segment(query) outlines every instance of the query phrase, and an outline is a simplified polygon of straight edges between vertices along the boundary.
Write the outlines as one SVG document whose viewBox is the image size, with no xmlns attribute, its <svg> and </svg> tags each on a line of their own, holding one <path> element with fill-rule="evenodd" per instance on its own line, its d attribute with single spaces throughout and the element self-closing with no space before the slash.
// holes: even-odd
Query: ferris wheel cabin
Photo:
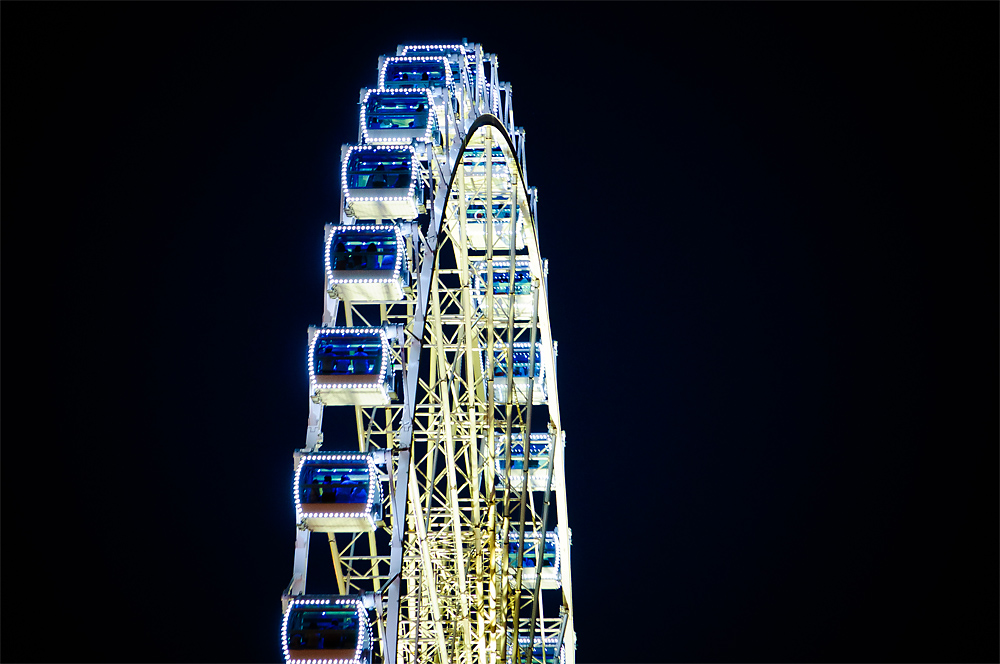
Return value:
<svg viewBox="0 0 1000 664">
<path fill-rule="evenodd" d="M 510 472 L 505 474 L 507 440 L 504 432 L 495 431 L 495 451 L 496 455 L 495 468 L 498 483 L 502 485 L 508 481 L 513 488 L 518 490 L 523 486 L 526 462 L 525 447 L 522 434 L 518 433 L 511 434 L 510 465 Z M 529 439 L 527 467 L 528 491 L 545 491 L 549 482 L 552 436 L 547 433 L 531 433 Z"/>
<path fill-rule="evenodd" d="M 383 505 L 379 475 L 371 455 L 356 453 L 313 453 L 302 455 L 296 470 L 293 484 L 297 521 L 312 532 L 372 532 L 382 519 Z"/>
<path fill-rule="evenodd" d="M 362 101 L 361 126 L 365 142 L 378 143 L 408 143 L 412 140 L 437 142 L 434 138 L 438 131 L 440 119 L 435 111 L 435 105 L 428 90 L 367 90 Z"/>
<path fill-rule="evenodd" d="M 493 216 L 492 237 L 492 244 L 494 251 L 509 250 L 511 242 L 512 218 L 515 218 L 513 241 L 515 250 L 525 249 L 525 237 L 524 224 L 519 211 L 512 210 L 510 195 L 504 194 L 495 197 L 491 212 Z M 485 251 L 490 241 L 486 205 L 483 198 L 470 198 L 466 213 L 466 232 L 469 245 L 474 250 Z"/>
<path fill-rule="evenodd" d="M 515 251 L 525 248 L 524 224 L 509 184 L 510 172 L 505 154 L 500 147 L 494 146 L 490 153 L 493 182 L 491 189 L 492 201 L 487 202 L 485 181 L 487 173 L 486 152 L 485 147 L 469 147 L 463 154 L 463 163 L 469 187 L 478 193 L 467 193 L 466 231 L 469 244 L 474 250 L 485 251 L 490 240 L 487 213 L 491 213 L 493 218 L 492 241 L 494 250 L 510 248 L 512 230 Z"/>
<path fill-rule="evenodd" d="M 303 664 L 337 663 L 370 664 L 372 656 L 372 636 L 366 610 L 357 596 L 315 595 L 301 595 L 290 599 L 282 624 L 282 646 L 285 662 Z"/>
<path fill-rule="evenodd" d="M 510 261 L 505 259 L 493 259 L 493 292 L 494 324 L 502 324 L 508 319 L 511 298 L 513 298 L 515 319 L 526 320 L 531 318 L 533 309 L 531 290 L 531 277 L 530 262 L 526 260 L 516 260 L 513 278 L 513 285 L 511 284 Z M 474 291 L 473 296 L 477 309 L 484 311 L 486 307 L 487 284 L 490 282 L 487 262 L 475 262 L 473 266 Z"/>
<path fill-rule="evenodd" d="M 325 405 L 355 405 L 368 406 L 389 404 L 394 396 L 394 380 L 395 374 L 390 356 L 388 336 L 383 328 L 344 327 L 310 328 L 311 339 L 308 354 L 309 377 L 312 401 Z"/>
<path fill-rule="evenodd" d="M 542 589 L 558 589 L 560 585 L 560 557 L 557 531 L 545 532 L 544 543 L 540 548 L 539 543 L 541 539 L 537 534 L 525 534 L 525 545 L 522 561 L 522 583 L 532 586 L 540 574 Z M 511 532 L 508 544 L 508 564 L 511 570 L 516 569 L 520 545 L 517 532 Z"/>
<path fill-rule="evenodd" d="M 486 152 L 485 147 L 468 147 L 463 154 L 463 164 L 467 178 L 472 178 L 477 183 L 484 181 L 487 173 Z M 510 169 L 508 165 L 507 158 L 502 148 L 494 145 L 490 152 L 491 171 L 494 179 L 494 194 L 499 188 L 507 192 L 510 188 Z"/>
<path fill-rule="evenodd" d="M 522 636 L 518 637 L 519 656 L 518 661 L 522 664 L 566 664 L 566 651 L 565 644 L 559 645 L 557 636 L 548 637 L 544 639 L 538 636 L 534 637 L 534 646 L 529 648 L 529 636 Z M 509 658 L 513 659 L 512 645 L 508 645 Z M 556 649 L 558 644 L 559 646 L 558 653 Z"/>
<path fill-rule="evenodd" d="M 379 87 L 386 89 L 423 89 L 446 88 L 452 87 L 452 70 L 445 57 L 437 56 L 425 56 L 421 57 L 408 56 L 386 58 L 380 72 Z"/>
<path fill-rule="evenodd" d="M 392 224 L 329 225 L 325 251 L 327 277 L 330 290 L 342 299 L 354 301 L 370 301 L 401 300 L 404 296 L 404 289 L 409 286 L 409 275 L 405 254 L 405 240 L 399 225 Z"/>
<path fill-rule="evenodd" d="M 342 187 L 349 213 L 357 219 L 415 219 L 424 208 L 422 201 L 422 187 L 416 187 L 419 183 L 418 164 L 411 146 L 352 146 L 347 148 L 343 166 Z"/>
<path fill-rule="evenodd" d="M 471 81 L 475 79 L 475 65 L 468 62 L 469 57 L 463 44 L 455 45 L 404 45 L 398 48 L 397 55 L 401 56 L 435 58 L 445 58 L 450 66 L 452 80 L 457 84 L 462 81 L 463 69 Z M 475 60 L 473 56 L 472 60 L 473 64 Z"/>
<path fill-rule="evenodd" d="M 513 347 L 513 374 L 514 402 L 526 405 L 531 367 L 531 354 L 528 342 L 514 342 Z M 494 400 L 499 403 L 505 403 L 507 399 L 508 382 L 507 375 L 507 346 L 495 346 L 494 350 L 493 379 Z M 536 405 L 545 404 L 547 400 L 546 372 L 542 362 L 541 345 L 536 341 L 534 356 L 534 381 L 532 387 L 532 403 Z M 485 352 L 482 356 L 485 362 Z"/>
</svg>

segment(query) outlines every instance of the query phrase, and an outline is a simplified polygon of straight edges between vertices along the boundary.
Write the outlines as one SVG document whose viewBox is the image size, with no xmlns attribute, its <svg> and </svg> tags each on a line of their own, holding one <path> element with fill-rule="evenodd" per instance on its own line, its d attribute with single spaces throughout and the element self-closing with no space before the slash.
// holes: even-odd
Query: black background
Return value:
<svg viewBox="0 0 1000 664">
<path fill-rule="evenodd" d="M 3 209 L 6 234 L 7 435 L 3 447 L 3 661 L 278 661 L 279 598 L 292 568 L 291 451 L 302 445 L 306 415 L 305 334 L 322 316 L 322 224 L 337 220 L 340 145 L 356 141 L 358 89 L 375 84 L 377 58 L 404 43 L 478 42 L 499 57 L 501 79 L 513 82 L 515 122 L 527 129 L 528 181 L 539 188 L 539 242 L 550 263 L 551 325 L 559 346 L 559 391 L 565 428 L 578 658 L 583 662 L 712 661 L 998 661 L 997 365 L 998 4 L 994 3 L 394 4 L 8 3 L 3 3 Z"/>
</svg>

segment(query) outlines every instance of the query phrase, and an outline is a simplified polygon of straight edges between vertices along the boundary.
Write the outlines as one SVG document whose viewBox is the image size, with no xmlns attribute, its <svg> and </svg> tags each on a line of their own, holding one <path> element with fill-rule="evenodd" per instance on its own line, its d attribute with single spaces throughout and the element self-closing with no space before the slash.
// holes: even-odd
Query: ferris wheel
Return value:
<svg viewBox="0 0 1000 664">
<path fill-rule="evenodd" d="M 526 183 L 525 132 L 514 124 L 511 85 L 497 79 L 497 56 L 463 40 L 463 44 L 399 46 L 395 55 L 379 57 L 377 86 L 361 90 L 358 142 L 342 148 L 342 200 L 340 222 L 326 225 L 324 309 L 320 325 L 308 328 L 309 413 L 305 446 L 294 453 L 293 491 L 297 526 L 293 577 L 282 597 L 281 641 L 285 662 L 418 663 L 575 663 L 575 638 L 564 461 L 565 439 L 558 402 L 556 347 L 549 324 L 547 265 L 538 248 L 536 189 Z M 336 580 L 336 594 L 306 594 L 311 534 L 325 533 Z M 324 408 L 353 406 L 356 431 L 321 432 Z"/>
</svg>

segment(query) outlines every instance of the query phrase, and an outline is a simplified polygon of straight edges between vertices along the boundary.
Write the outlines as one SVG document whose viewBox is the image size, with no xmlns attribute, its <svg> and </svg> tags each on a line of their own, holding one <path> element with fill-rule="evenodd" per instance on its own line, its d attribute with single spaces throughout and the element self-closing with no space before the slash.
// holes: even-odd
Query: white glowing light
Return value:
<svg viewBox="0 0 1000 664">
<path fill-rule="evenodd" d="M 467 57 L 465 47 L 463 44 L 436 45 L 405 45 L 402 47 L 401 56 L 406 56 L 410 50 L 423 51 L 445 51 L 455 49 L 463 58 Z"/>
</svg>

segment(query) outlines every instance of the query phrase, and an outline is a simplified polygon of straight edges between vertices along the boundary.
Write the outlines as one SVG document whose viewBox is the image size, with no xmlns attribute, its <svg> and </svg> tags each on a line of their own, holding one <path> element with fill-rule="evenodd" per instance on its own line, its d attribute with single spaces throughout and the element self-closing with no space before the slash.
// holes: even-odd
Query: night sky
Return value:
<svg viewBox="0 0 1000 664">
<path fill-rule="evenodd" d="M 527 130 L 528 183 L 539 187 L 539 245 L 550 262 L 549 290 L 567 454 L 579 661 L 585 662 L 816 661 L 998 661 L 998 563 L 998 3 L 353 4 L 349 3 L 4 3 L 3 17 L 3 216 L 7 239 L 7 424 L 3 450 L 3 662 L 278 662 L 281 593 L 291 577 L 293 552 L 292 451 L 303 445 L 307 412 L 306 328 L 321 321 L 323 224 L 338 219 L 340 146 L 357 140 L 358 90 L 375 85 L 377 58 L 404 43 L 477 42 L 499 57 L 501 79 L 513 82 L 515 122 Z M 353 429 L 328 411 L 327 448 L 352 446 Z"/>
</svg>

